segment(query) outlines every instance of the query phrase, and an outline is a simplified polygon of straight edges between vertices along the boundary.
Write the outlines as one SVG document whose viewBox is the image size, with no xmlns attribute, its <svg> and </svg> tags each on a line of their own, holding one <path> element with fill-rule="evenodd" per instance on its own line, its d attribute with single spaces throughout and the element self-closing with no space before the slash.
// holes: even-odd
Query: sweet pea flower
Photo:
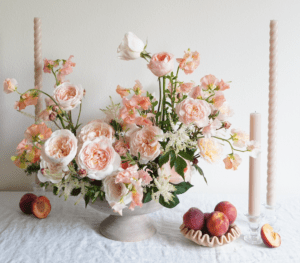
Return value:
<svg viewBox="0 0 300 263">
<path fill-rule="evenodd" d="M 133 105 L 137 105 L 144 110 L 148 110 L 148 109 L 151 105 L 151 103 L 149 97 L 142 96 L 138 95 L 134 95 L 131 99 L 131 102 L 133 102 Z"/>
<path fill-rule="evenodd" d="M 219 111 L 219 115 L 216 117 L 221 121 L 226 121 L 228 118 L 233 116 L 234 112 L 230 106 L 229 106 L 228 102 L 224 102 L 220 108 L 218 109 Z"/>
<path fill-rule="evenodd" d="M 223 91 L 230 88 L 230 86 L 227 82 L 226 84 L 221 78 L 221 80 L 218 84 L 219 89 L 222 91 Z"/>
<path fill-rule="evenodd" d="M 57 79 L 61 84 L 64 80 L 65 76 L 71 74 L 73 71 L 73 67 L 75 67 L 76 63 L 72 62 L 71 59 L 75 56 L 71 55 L 63 64 L 62 68 L 60 69 L 59 70 L 57 75 Z"/>
<path fill-rule="evenodd" d="M 158 77 L 164 76 L 172 71 L 174 67 L 174 55 L 166 52 L 162 52 L 153 55 L 148 65 L 147 64 L 148 68 L 152 71 L 152 73 Z"/>
<path fill-rule="evenodd" d="M 40 182 L 44 183 L 45 182 L 49 181 L 52 183 L 59 183 L 65 176 L 68 169 L 65 166 L 63 169 L 63 165 L 60 163 L 48 163 L 44 160 L 42 159 L 40 163 L 40 168 L 41 168 L 38 172 L 37 176 Z"/>
<path fill-rule="evenodd" d="M 130 90 L 128 89 L 123 88 L 119 85 L 118 84 L 116 91 L 121 97 L 122 98 L 123 98 L 129 95 L 130 94 Z"/>
<path fill-rule="evenodd" d="M 116 183 L 120 183 L 131 184 L 133 180 L 138 180 L 139 176 L 138 170 L 138 166 L 136 165 L 132 166 L 131 166 L 124 170 L 119 172 L 116 177 L 115 181 Z"/>
<path fill-rule="evenodd" d="M 216 139 L 212 138 L 202 138 L 198 140 L 198 146 L 200 150 L 200 154 L 204 159 L 210 163 L 215 163 L 219 161 L 221 157 L 223 150 L 222 146 Z"/>
<path fill-rule="evenodd" d="M 261 152 L 261 150 L 260 143 L 256 141 L 252 140 L 246 143 L 246 148 L 248 152 L 249 150 L 249 155 L 254 158 L 258 158 L 257 157 Z"/>
<path fill-rule="evenodd" d="M 49 60 L 45 58 L 44 61 L 44 65 L 43 69 L 44 73 L 51 73 L 51 68 L 54 67 L 56 67 L 60 64 L 57 61 Z"/>
<path fill-rule="evenodd" d="M 189 93 L 194 86 L 194 83 L 182 83 L 179 87 L 178 92 L 183 93 Z"/>
<path fill-rule="evenodd" d="M 200 56 L 198 52 L 197 51 L 193 52 L 192 53 L 189 49 L 188 51 L 185 51 L 185 54 L 183 58 L 177 58 L 176 60 L 179 64 L 179 68 L 183 70 L 184 70 L 185 74 L 189 74 L 193 73 L 195 69 L 199 66 L 200 62 Z"/>
<path fill-rule="evenodd" d="M 142 40 L 137 37 L 136 35 L 131 32 L 127 32 L 129 33 L 126 33 L 121 43 L 118 48 L 117 53 L 119 54 L 118 57 L 119 59 L 126 60 L 131 60 L 138 59 L 143 51 L 145 46 Z"/>
<path fill-rule="evenodd" d="M 3 83 L 4 91 L 7 94 L 11 93 L 17 90 L 17 88 L 18 84 L 16 80 L 12 78 L 13 79 L 6 78 L 8 79 L 5 79 Z"/>
<path fill-rule="evenodd" d="M 216 130 L 220 128 L 221 126 L 222 128 L 222 124 L 220 120 L 216 119 L 212 121 L 211 122 L 208 126 L 207 126 L 202 129 L 202 133 L 205 137 L 206 138 L 210 138 L 211 136 L 215 136 L 216 134 Z"/>
<path fill-rule="evenodd" d="M 38 100 L 38 92 L 34 91 L 31 91 L 21 95 L 20 100 L 15 102 L 14 109 L 21 111 L 22 110 L 26 108 L 27 106 L 32 105 L 36 105 Z"/>
<path fill-rule="evenodd" d="M 249 140 L 249 135 L 245 132 L 241 130 L 236 129 L 232 129 L 231 132 L 233 143 L 234 146 L 241 148 L 245 147 Z"/>
<path fill-rule="evenodd" d="M 200 81 L 201 83 L 201 87 L 205 90 L 210 89 L 215 89 L 217 86 L 219 82 L 217 78 L 213 75 L 208 75 L 204 76 Z"/>
<path fill-rule="evenodd" d="M 133 88 L 134 91 L 136 95 L 141 95 L 142 93 L 146 93 L 145 92 L 143 89 L 141 82 L 138 80 L 135 81 L 136 83 Z"/>
<path fill-rule="evenodd" d="M 242 160 L 238 154 L 229 154 L 223 161 L 225 165 L 225 169 L 237 170 L 238 167 L 242 161 Z"/>
<path fill-rule="evenodd" d="M 148 116 L 139 116 L 135 118 L 135 123 L 136 125 L 145 126 L 151 126 L 154 124 L 146 117 Z"/>
<path fill-rule="evenodd" d="M 135 123 L 136 115 L 136 111 L 135 107 L 129 108 L 129 109 L 125 106 L 121 108 L 119 114 L 119 118 L 122 119 L 125 124 L 131 124 Z"/>
<path fill-rule="evenodd" d="M 27 128 L 27 129 L 24 134 L 25 139 L 30 142 L 38 142 L 47 140 L 52 135 L 52 131 L 50 127 L 49 129 L 46 124 L 43 122 L 40 124 L 33 124 Z"/>
<path fill-rule="evenodd" d="M 196 86 L 193 88 L 192 89 L 189 94 L 190 97 L 194 99 L 205 99 L 206 97 L 206 95 L 200 86 L 198 86 L 200 85 Z"/>
<path fill-rule="evenodd" d="M 142 201 L 143 197 L 143 188 L 141 184 L 141 180 L 137 180 L 139 181 L 133 181 L 132 184 L 133 189 L 132 189 L 131 193 L 132 199 L 131 203 L 129 207 L 129 209 L 133 211 L 136 205 L 142 207 L 143 205 Z"/>
<path fill-rule="evenodd" d="M 56 105 L 53 101 L 53 100 L 47 97 L 48 98 L 45 98 L 46 109 L 42 111 L 39 115 L 39 118 L 43 120 L 44 121 L 48 121 L 50 120 L 49 117 L 51 113 L 55 113 L 54 112 L 52 107 L 55 105 Z"/>
<path fill-rule="evenodd" d="M 224 95 L 222 91 L 216 91 L 214 96 L 212 98 L 213 105 L 218 109 L 223 105 L 226 100 Z"/>
</svg>

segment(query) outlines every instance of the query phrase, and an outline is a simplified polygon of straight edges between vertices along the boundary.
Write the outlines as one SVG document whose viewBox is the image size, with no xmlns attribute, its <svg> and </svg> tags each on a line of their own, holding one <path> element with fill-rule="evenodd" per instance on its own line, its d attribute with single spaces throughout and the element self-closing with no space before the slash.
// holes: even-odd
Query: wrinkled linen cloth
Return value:
<svg viewBox="0 0 300 263">
<path fill-rule="evenodd" d="M 273 249 L 267 248 L 264 244 L 258 245 L 250 245 L 243 240 L 243 235 L 247 232 L 248 227 L 243 214 L 247 212 L 248 199 L 247 195 L 220 195 L 187 193 L 180 197 L 180 204 L 173 209 L 165 208 L 149 215 L 153 220 L 157 229 L 156 235 L 149 239 L 134 243 L 126 243 L 110 240 L 102 236 L 98 230 L 100 222 L 108 216 L 90 207 L 85 208 L 83 199 L 78 205 L 74 205 L 77 198 L 71 197 L 66 201 L 61 197 L 54 196 L 50 193 L 46 193 L 52 203 L 52 211 L 46 219 L 38 219 L 31 215 L 24 215 L 19 208 L 19 200 L 25 192 L 0 192 L 0 262 L 40 263 L 47 262 L 142 262 L 198 262 L 213 263 L 218 262 L 222 263 L 231 262 L 245 263 L 270 262 L 300 262 L 300 196 L 280 196 L 277 201 L 282 206 L 278 212 L 278 224 L 281 229 L 279 233 L 282 239 L 282 244 L 279 248 Z M 185 238 L 180 232 L 179 228 L 182 223 L 182 216 L 192 206 L 198 207 L 204 212 L 212 212 L 217 202 L 228 200 L 237 207 L 238 213 L 236 223 L 242 230 L 242 236 L 233 242 L 224 246 L 213 248 L 202 247 Z"/>
</svg>

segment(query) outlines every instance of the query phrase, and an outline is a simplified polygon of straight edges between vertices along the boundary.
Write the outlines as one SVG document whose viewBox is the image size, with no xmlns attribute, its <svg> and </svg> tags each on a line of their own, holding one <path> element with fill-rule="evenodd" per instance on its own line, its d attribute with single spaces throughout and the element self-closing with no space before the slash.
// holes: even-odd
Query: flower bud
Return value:
<svg viewBox="0 0 300 263">
<path fill-rule="evenodd" d="M 196 158 L 194 158 L 193 163 L 195 165 L 199 164 L 198 163 L 198 159 Z"/>
<path fill-rule="evenodd" d="M 53 111 L 56 112 L 60 109 L 59 108 L 57 105 L 54 105 L 52 108 Z"/>
<path fill-rule="evenodd" d="M 49 120 L 52 121 L 54 121 L 56 119 L 57 115 L 57 113 L 56 112 L 52 112 L 49 116 Z"/>
<path fill-rule="evenodd" d="M 41 171 L 41 172 L 44 176 L 46 173 L 45 168 L 42 168 Z"/>
<path fill-rule="evenodd" d="M 78 175 L 83 178 L 84 177 L 88 176 L 87 175 L 87 171 L 84 169 L 79 169 L 78 171 Z"/>
<path fill-rule="evenodd" d="M 177 96 L 177 97 L 179 100 L 183 98 L 183 94 L 182 93 L 178 93 Z"/>
<path fill-rule="evenodd" d="M 231 123 L 230 123 L 226 121 L 226 122 L 223 123 L 223 125 L 225 129 L 229 129 L 231 127 Z"/>
</svg>

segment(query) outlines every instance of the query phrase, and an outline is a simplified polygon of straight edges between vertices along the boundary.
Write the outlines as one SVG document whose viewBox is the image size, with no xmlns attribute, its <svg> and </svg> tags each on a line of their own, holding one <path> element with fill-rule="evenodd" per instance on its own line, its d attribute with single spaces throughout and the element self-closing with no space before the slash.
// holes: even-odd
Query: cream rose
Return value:
<svg viewBox="0 0 300 263">
<path fill-rule="evenodd" d="M 174 55 L 166 52 L 162 52 L 153 55 L 148 65 L 147 65 L 150 70 L 151 70 L 153 74 L 159 77 L 163 76 L 169 73 L 173 70 L 174 66 L 174 60 L 175 62 Z"/>
<path fill-rule="evenodd" d="M 42 158 L 48 163 L 48 167 L 51 173 L 57 173 L 63 170 L 68 170 L 68 165 L 74 158 L 76 154 L 77 150 L 77 140 L 73 133 L 66 129 L 56 130 L 58 131 L 53 132 L 49 139 L 47 139 L 45 143 L 42 147 L 41 154 Z"/>
<path fill-rule="evenodd" d="M 223 151 L 222 145 L 216 140 L 218 139 L 210 138 L 200 138 L 197 143 L 200 150 L 200 154 L 204 159 L 210 163 L 215 163 L 219 161 L 222 155 Z"/>
<path fill-rule="evenodd" d="M 86 125 L 82 127 L 79 134 L 78 135 L 78 141 L 80 145 L 86 141 L 92 141 L 96 138 L 103 136 L 107 138 L 111 141 L 113 141 L 115 131 L 114 130 L 112 126 L 101 120 L 93 120 Z"/>
<path fill-rule="evenodd" d="M 144 46 L 145 46 L 142 40 L 137 37 L 136 35 L 131 32 L 127 32 L 129 33 L 126 33 L 121 43 L 118 48 L 117 53 L 119 53 L 118 58 L 124 60 L 132 60 L 137 59 L 140 57 L 140 53 L 144 50 Z"/>
<path fill-rule="evenodd" d="M 39 170 L 37 175 L 40 182 L 43 182 L 50 181 L 53 183 L 59 183 L 65 175 L 64 171 L 62 169 L 62 164 L 58 163 L 48 163 L 44 160 L 42 159 L 40 163 L 40 167 L 41 169 Z M 65 169 L 66 170 L 69 168 Z"/>
<path fill-rule="evenodd" d="M 199 128 L 206 126 L 209 124 L 209 120 L 208 116 L 210 115 L 211 111 L 209 104 L 205 101 L 191 98 L 187 98 L 177 105 L 176 110 L 177 113 L 179 117 L 179 121 L 180 121 L 185 124 L 195 123 Z"/>
<path fill-rule="evenodd" d="M 87 176 L 92 179 L 101 180 L 113 172 L 120 168 L 121 160 L 120 156 L 117 154 L 112 146 L 111 140 L 103 136 L 101 136 L 91 141 L 89 140 L 85 141 L 81 147 L 77 156 L 77 163 L 80 169 L 85 169 L 87 172 Z"/>
<path fill-rule="evenodd" d="M 157 137 L 154 136 L 158 135 L 162 135 L 163 133 L 161 129 L 155 126 L 144 126 L 143 128 L 135 130 L 134 132 L 130 134 L 130 141 L 129 143 L 130 147 L 130 151 L 132 155 L 137 156 L 140 154 L 140 162 L 142 163 L 146 163 L 155 159 L 160 153 L 160 145 L 159 141 Z"/>
<path fill-rule="evenodd" d="M 67 111 L 72 110 L 78 106 L 80 104 L 84 94 L 84 90 L 81 85 L 74 85 L 70 83 L 66 82 L 65 82 L 55 88 L 53 96 L 56 101 L 62 109 Z"/>
</svg>

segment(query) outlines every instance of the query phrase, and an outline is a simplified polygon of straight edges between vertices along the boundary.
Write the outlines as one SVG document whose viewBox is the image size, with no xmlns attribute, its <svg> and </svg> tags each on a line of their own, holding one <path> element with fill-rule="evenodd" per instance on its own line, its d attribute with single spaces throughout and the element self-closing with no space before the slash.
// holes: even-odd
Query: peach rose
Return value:
<svg viewBox="0 0 300 263">
<path fill-rule="evenodd" d="M 203 127 L 209 124 L 209 120 L 208 116 L 209 116 L 211 112 L 211 108 L 207 102 L 203 100 L 199 100 L 191 98 L 187 98 L 180 103 L 176 105 L 176 112 L 179 117 L 179 121 L 180 121 L 185 124 L 195 123 L 199 128 Z"/>
<path fill-rule="evenodd" d="M 101 136 L 107 137 L 110 141 L 113 141 L 115 132 L 112 126 L 101 120 L 93 120 L 81 128 L 80 132 L 78 135 L 78 140 L 79 144 L 81 144 L 88 140 L 91 141 Z"/>
<path fill-rule="evenodd" d="M 112 146 L 111 141 L 107 138 L 103 136 L 99 136 L 101 137 L 96 138 L 92 141 L 89 140 L 85 141 L 81 147 L 77 156 L 77 163 L 80 169 L 85 169 L 87 172 L 87 177 L 97 180 L 101 180 L 115 171 L 120 168 L 121 160 L 120 156 L 117 154 Z"/>
<path fill-rule="evenodd" d="M 130 145 L 130 151 L 132 155 L 137 156 L 140 154 L 140 162 L 145 164 L 146 163 L 155 159 L 160 153 L 160 144 L 158 138 L 155 136 L 160 135 L 164 134 L 163 133 L 161 129 L 155 126 L 144 126 L 143 128 L 135 130 L 133 133 L 131 133 L 129 145 Z"/>
<path fill-rule="evenodd" d="M 152 73 L 158 77 L 164 76 L 172 71 L 174 67 L 174 55 L 166 52 L 162 52 L 160 53 L 154 54 L 151 59 L 149 64 L 147 65 L 148 67 L 152 72 Z"/>
<path fill-rule="evenodd" d="M 77 150 L 77 140 L 73 133 L 66 129 L 61 129 L 53 132 L 51 136 L 45 143 L 42 147 L 41 156 L 46 161 L 50 171 L 50 173 L 57 173 L 63 170 L 66 171 L 68 170 L 68 165 L 74 158 L 76 154 Z"/>
<path fill-rule="evenodd" d="M 54 95 L 53 96 L 57 103 L 58 103 L 62 110 L 66 110 L 67 111 L 72 110 L 78 106 L 80 104 L 83 97 L 84 90 L 83 89 L 80 84 L 77 86 L 66 82 L 56 87 L 54 91 Z"/>
<path fill-rule="evenodd" d="M 221 157 L 223 150 L 222 146 L 216 139 L 212 138 L 202 138 L 198 140 L 198 146 L 200 150 L 200 154 L 204 159 L 210 163 L 215 163 L 219 161 Z"/>
<path fill-rule="evenodd" d="M 121 156 L 125 156 L 128 151 L 129 146 L 128 144 L 123 141 L 125 140 L 117 140 L 113 145 L 114 148 L 117 153 Z"/>
<path fill-rule="evenodd" d="M 18 83 L 17 82 L 15 79 L 11 79 L 7 78 L 8 79 L 5 79 L 4 83 L 3 81 L 4 92 L 8 94 L 15 91 L 17 88 Z"/>
</svg>

